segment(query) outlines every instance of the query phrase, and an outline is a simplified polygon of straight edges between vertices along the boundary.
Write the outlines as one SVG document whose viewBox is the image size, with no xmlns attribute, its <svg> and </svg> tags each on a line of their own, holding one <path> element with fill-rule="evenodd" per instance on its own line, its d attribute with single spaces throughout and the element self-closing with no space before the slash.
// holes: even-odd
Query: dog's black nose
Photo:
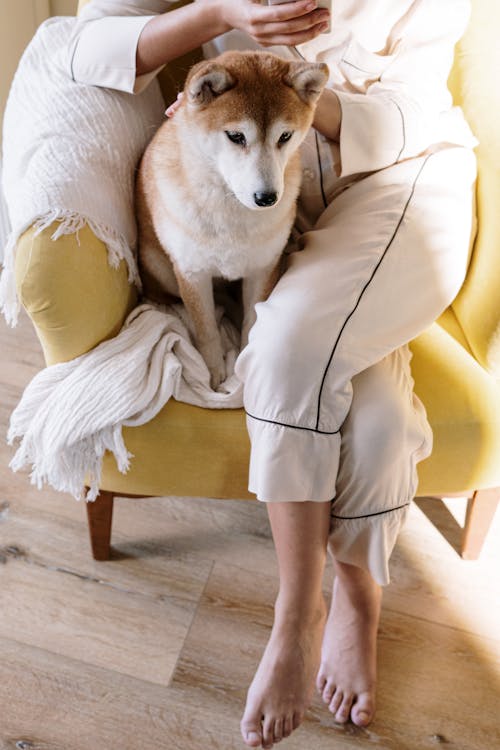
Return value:
<svg viewBox="0 0 500 750">
<path fill-rule="evenodd" d="M 268 207 L 274 205 L 277 201 L 277 192 L 255 192 L 254 195 L 254 200 L 256 204 L 261 207 Z"/>
</svg>

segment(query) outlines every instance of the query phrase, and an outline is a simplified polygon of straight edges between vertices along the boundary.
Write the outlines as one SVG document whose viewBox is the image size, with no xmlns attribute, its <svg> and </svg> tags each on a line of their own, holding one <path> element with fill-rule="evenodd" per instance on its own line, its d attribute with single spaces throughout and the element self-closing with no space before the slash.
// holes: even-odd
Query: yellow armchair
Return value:
<svg viewBox="0 0 500 750">
<path fill-rule="evenodd" d="M 477 150 L 479 173 L 477 189 L 478 231 L 466 280 L 456 300 L 429 329 L 411 343 L 415 390 L 426 406 L 434 432 L 434 454 L 419 465 L 418 495 L 448 496 L 454 494 L 470 496 L 462 554 L 470 559 L 477 556 L 500 495 L 500 281 L 500 147 L 498 132 L 500 101 L 495 73 L 500 55 L 495 34 L 500 16 L 496 0 L 473 0 L 473 15 L 468 31 L 458 47 L 450 83 L 456 102 L 462 105 L 481 144 Z M 250 499 L 247 483 L 250 446 L 243 409 L 207 410 L 171 400 L 153 420 L 143 426 L 124 429 L 125 444 L 134 456 L 129 472 L 122 476 L 109 453 L 104 459 L 100 496 L 95 503 L 86 503 L 94 559 L 108 560 L 114 495 L 137 497 L 171 495 Z M 35 237 L 33 227 L 19 239 L 16 257 L 16 281 L 19 296 L 35 327 L 48 364 L 69 360 L 93 348 L 104 339 L 114 336 L 137 301 L 123 262 L 116 270 L 108 265 L 106 248 L 87 228 L 80 232 L 80 246 L 73 235 L 50 240 L 54 225 Z M 184 76 L 192 57 L 164 69 L 160 81 L 167 100 L 174 99 L 176 75 Z"/>
</svg>

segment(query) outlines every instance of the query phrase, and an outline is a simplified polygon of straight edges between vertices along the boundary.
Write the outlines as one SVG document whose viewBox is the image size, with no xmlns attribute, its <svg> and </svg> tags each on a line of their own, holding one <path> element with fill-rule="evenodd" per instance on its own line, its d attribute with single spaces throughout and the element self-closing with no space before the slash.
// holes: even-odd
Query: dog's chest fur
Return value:
<svg viewBox="0 0 500 750">
<path fill-rule="evenodd" d="M 290 219 L 295 199 L 294 191 L 290 185 L 290 196 L 283 196 L 280 206 L 273 210 L 273 214 L 252 212 L 245 208 L 233 197 L 228 195 L 216 185 L 200 184 L 195 197 L 188 201 L 183 200 L 182 192 L 167 179 L 160 177 L 157 183 L 157 188 L 167 209 L 156 214 L 156 228 L 165 249 L 181 271 L 185 273 L 206 272 L 229 279 L 236 279 L 244 277 L 254 270 L 267 267 L 282 250 L 286 243 L 290 227 Z"/>
</svg>

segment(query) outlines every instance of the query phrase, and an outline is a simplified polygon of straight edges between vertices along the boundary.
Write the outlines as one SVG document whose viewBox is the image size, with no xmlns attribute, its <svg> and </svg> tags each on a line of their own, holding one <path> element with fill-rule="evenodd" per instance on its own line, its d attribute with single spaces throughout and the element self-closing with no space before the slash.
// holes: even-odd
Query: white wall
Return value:
<svg viewBox="0 0 500 750">
<path fill-rule="evenodd" d="M 34 34 L 38 25 L 52 15 L 75 15 L 77 6 L 77 0 L 0 0 L 0 122 L 3 123 L 3 115 L 10 85 L 22 53 Z M 3 240 L 7 232 L 6 221 L 6 215 L 0 194 L 0 263 L 2 259 Z"/>
</svg>

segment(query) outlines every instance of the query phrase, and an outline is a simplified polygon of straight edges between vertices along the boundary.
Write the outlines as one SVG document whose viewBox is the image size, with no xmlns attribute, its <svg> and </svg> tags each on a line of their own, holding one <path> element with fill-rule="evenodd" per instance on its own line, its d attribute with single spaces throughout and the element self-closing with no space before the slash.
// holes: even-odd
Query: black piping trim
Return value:
<svg viewBox="0 0 500 750">
<path fill-rule="evenodd" d="M 299 57 L 303 59 L 302 60 L 306 61 L 306 59 L 302 54 L 297 48 L 296 46 L 293 46 L 293 48 Z"/>
<path fill-rule="evenodd" d="M 410 194 L 391 238 L 375 267 L 371 275 L 364 286 L 355 305 L 345 320 L 340 330 L 334 345 L 329 359 L 324 372 L 318 396 L 318 406 L 316 428 L 318 428 L 320 419 L 321 397 L 327 374 L 337 347 L 343 332 L 348 322 L 356 310 L 364 294 L 374 277 L 394 240 L 406 214 L 409 205 L 414 194 L 418 179 L 423 169 L 431 155 L 427 155 L 414 180 Z"/>
<path fill-rule="evenodd" d="M 320 151 L 319 144 L 318 133 L 319 132 L 315 131 L 315 139 L 317 156 L 320 176 L 320 184 L 322 197 L 325 209 L 328 205 L 324 188 L 324 182 L 322 164 Z"/>
<path fill-rule="evenodd" d="M 326 435 L 334 435 L 340 433 L 340 428 L 332 432 L 324 431 L 318 429 L 285 423 L 273 420 L 257 417 L 251 414 L 245 410 L 246 415 L 256 420 L 278 425 L 291 428 L 304 430 Z"/>
<path fill-rule="evenodd" d="M 331 514 L 331 517 L 342 520 L 351 520 L 371 517 L 380 515 L 395 511 L 401 509 L 410 505 L 410 503 L 405 503 L 405 504 L 386 510 L 364 515 L 358 516 L 348 516 L 348 517 Z"/>
<path fill-rule="evenodd" d="M 402 122 L 403 138 L 403 144 L 401 149 L 396 159 L 396 163 L 400 159 L 403 152 L 406 146 L 406 136 L 405 121 L 403 113 L 399 105 L 394 99 L 389 100 L 396 106 L 400 114 Z"/>
</svg>

